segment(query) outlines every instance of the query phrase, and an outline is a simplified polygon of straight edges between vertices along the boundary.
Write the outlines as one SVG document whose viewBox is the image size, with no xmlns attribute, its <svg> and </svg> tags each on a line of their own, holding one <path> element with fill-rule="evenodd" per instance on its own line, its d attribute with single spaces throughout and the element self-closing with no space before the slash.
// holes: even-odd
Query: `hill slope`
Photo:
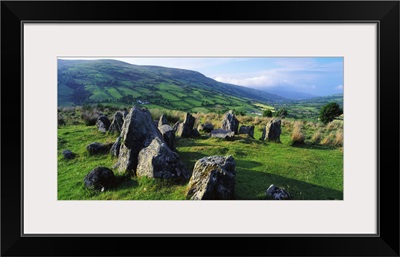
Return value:
<svg viewBox="0 0 400 257">
<path fill-rule="evenodd" d="M 150 107 L 156 107 L 189 111 L 223 111 L 229 108 L 244 111 L 258 110 L 252 103 L 259 102 L 266 104 L 284 102 L 285 98 L 265 92 L 249 88 L 218 82 L 195 71 L 154 66 L 140 66 L 114 60 L 64 60 L 58 59 L 58 106 L 98 103 L 131 104 L 139 101 L 146 104 Z"/>
</svg>

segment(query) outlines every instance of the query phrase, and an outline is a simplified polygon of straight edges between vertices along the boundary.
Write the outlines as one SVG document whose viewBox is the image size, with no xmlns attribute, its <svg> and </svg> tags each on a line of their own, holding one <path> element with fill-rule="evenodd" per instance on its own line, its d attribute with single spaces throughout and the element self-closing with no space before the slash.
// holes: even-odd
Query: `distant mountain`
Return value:
<svg viewBox="0 0 400 257">
<path fill-rule="evenodd" d="M 267 88 L 265 89 L 261 89 L 261 90 L 278 95 L 285 98 L 293 100 L 301 100 L 313 98 L 318 96 L 303 92 L 287 90 L 283 90 L 279 88 Z"/>
<path fill-rule="evenodd" d="M 98 103 L 130 104 L 137 103 L 146 104 L 150 107 L 156 107 L 189 111 L 211 110 L 216 111 L 229 108 L 241 111 L 249 111 L 255 107 L 253 102 L 270 103 L 276 103 L 288 101 L 283 97 L 254 89 L 219 82 L 207 77 L 200 73 L 195 71 L 155 66 L 140 66 L 114 60 L 66 60 L 58 59 L 58 105 L 62 106 Z"/>
</svg>

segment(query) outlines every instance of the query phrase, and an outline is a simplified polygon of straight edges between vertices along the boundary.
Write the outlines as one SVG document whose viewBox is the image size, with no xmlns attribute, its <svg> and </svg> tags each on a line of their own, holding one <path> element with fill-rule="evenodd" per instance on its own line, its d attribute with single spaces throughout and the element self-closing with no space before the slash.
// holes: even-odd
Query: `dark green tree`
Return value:
<svg viewBox="0 0 400 257">
<path fill-rule="evenodd" d="M 272 111 L 268 109 L 266 110 L 264 110 L 263 115 L 263 117 L 272 117 Z"/>
<path fill-rule="evenodd" d="M 275 114 L 276 117 L 286 117 L 284 116 L 288 115 L 288 111 L 286 109 L 282 108 L 282 109 L 277 110 Z"/>
<path fill-rule="evenodd" d="M 342 114 L 343 112 L 343 111 L 337 103 L 333 102 L 332 102 L 323 106 L 321 110 L 320 109 L 319 119 L 325 124 L 329 123 L 329 122 L 333 121 L 334 118 Z"/>
</svg>

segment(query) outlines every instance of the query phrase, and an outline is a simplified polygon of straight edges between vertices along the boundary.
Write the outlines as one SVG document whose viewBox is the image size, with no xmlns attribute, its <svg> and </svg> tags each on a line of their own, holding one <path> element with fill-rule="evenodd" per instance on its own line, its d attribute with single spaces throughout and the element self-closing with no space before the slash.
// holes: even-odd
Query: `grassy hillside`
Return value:
<svg viewBox="0 0 400 257">
<path fill-rule="evenodd" d="M 60 60 L 58 62 L 58 106 L 66 106 L 99 103 L 111 103 L 115 105 L 123 105 L 137 103 L 143 103 L 148 108 L 164 108 L 177 110 L 211 112 L 224 112 L 231 109 L 249 113 L 258 110 L 254 103 L 275 103 L 285 101 L 282 97 L 253 89 L 218 82 L 194 71 L 153 66 L 139 66 L 113 60 Z"/>
<path fill-rule="evenodd" d="M 322 200 L 343 199 L 343 152 L 342 147 L 343 137 L 342 130 L 344 124 L 340 121 L 335 121 L 325 126 L 320 123 L 312 122 L 283 120 L 282 127 L 281 144 L 275 143 L 266 143 L 256 139 L 261 136 L 261 130 L 269 120 L 268 118 L 245 116 L 237 116 L 242 125 L 255 125 L 255 140 L 242 135 L 236 137 L 235 141 L 226 141 L 209 137 L 205 134 L 198 138 L 177 139 L 177 150 L 186 167 L 192 171 L 195 162 L 204 156 L 217 155 L 231 155 L 235 158 L 237 174 L 235 196 L 236 200 L 260 200 L 265 199 L 265 191 L 271 183 L 285 188 L 293 195 L 295 200 Z M 187 183 L 176 183 L 167 180 L 118 176 L 118 186 L 110 190 L 103 192 L 94 191 L 86 189 L 83 184 L 83 179 L 87 173 L 97 166 L 104 166 L 110 168 L 117 174 L 117 170 L 113 169 L 116 159 L 107 154 L 95 156 L 89 156 L 86 152 L 85 146 L 95 141 L 103 143 L 114 142 L 117 135 L 109 135 L 98 132 L 95 126 L 86 126 L 71 117 L 77 117 L 83 109 L 77 108 L 66 108 L 60 111 L 61 115 L 71 118 L 66 125 L 58 127 L 58 200 L 84 199 L 89 200 L 118 199 L 135 200 L 139 199 L 166 200 L 181 200 L 186 199 L 185 195 Z M 223 115 L 215 113 L 211 114 L 196 114 L 196 123 L 212 122 L 218 128 Z M 166 113 L 171 123 L 183 117 L 183 112 L 159 110 L 151 110 L 153 118 L 157 119 L 162 113 Z M 300 127 L 305 139 L 305 145 L 293 145 L 292 138 L 296 127 Z M 64 160 L 61 153 L 65 148 L 77 153 L 78 157 L 72 160 Z M 103 113 L 111 113 L 114 111 L 105 109 Z"/>
</svg>

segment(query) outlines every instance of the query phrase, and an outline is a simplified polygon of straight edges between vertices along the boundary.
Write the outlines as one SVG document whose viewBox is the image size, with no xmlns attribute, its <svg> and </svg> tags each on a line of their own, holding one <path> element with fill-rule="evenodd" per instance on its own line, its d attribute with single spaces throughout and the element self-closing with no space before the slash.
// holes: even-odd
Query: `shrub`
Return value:
<svg viewBox="0 0 400 257">
<path fill-rule="evenodd" d="M 314 133 L 311 139 L 311 141 L 315 144 L 319 143 L 321 141 L 322 135 L 321 131 L 319 129 L 318 131 Z"/>
<path fill-rule="evenodd" d="M 334 143 L 335 146 L 343 146 L 343 131 L 339 130 L 336 133 Z"/>
<path fill-rule="evenodd" d="M 323 139 L 322 138 L 321 144 L 324 145 L 333 145 L 335 137 L 334 133 L 331 133 L 328 135 Z"/>
<path fill-rule="evenodd" d="M 268 109 L 263 112 L 263 117 L 272 117 L 272 111 Z"/>
<path fill-rule="evenodd" d="M 303 132 L 302 133 L 302 128 L 301 123 L 297 122 L 295 122 L 293 130 L 291 137 L 291 140 L 293 144 L 304 144 L 305 136 Z"/>
<path fill-rule="evenodd" d="M 343 111 L 339 106 L 337 103 L 333 102 L 325 105 L 324 105 L 320 111 L 319 118 L 324 124 L 326 124 L 332 121 L 333 121 L 334 118 L 342 114 L 343 112 Z"/>
<path fill-rule="evenodd" d="M 91 126 L 96 124 L 98 117 L 102 114 L 95 109 L 91 110 L 83 110 L 82 108 L 81 117 L 81 118 L 86 126 Z"/>
</svg>

